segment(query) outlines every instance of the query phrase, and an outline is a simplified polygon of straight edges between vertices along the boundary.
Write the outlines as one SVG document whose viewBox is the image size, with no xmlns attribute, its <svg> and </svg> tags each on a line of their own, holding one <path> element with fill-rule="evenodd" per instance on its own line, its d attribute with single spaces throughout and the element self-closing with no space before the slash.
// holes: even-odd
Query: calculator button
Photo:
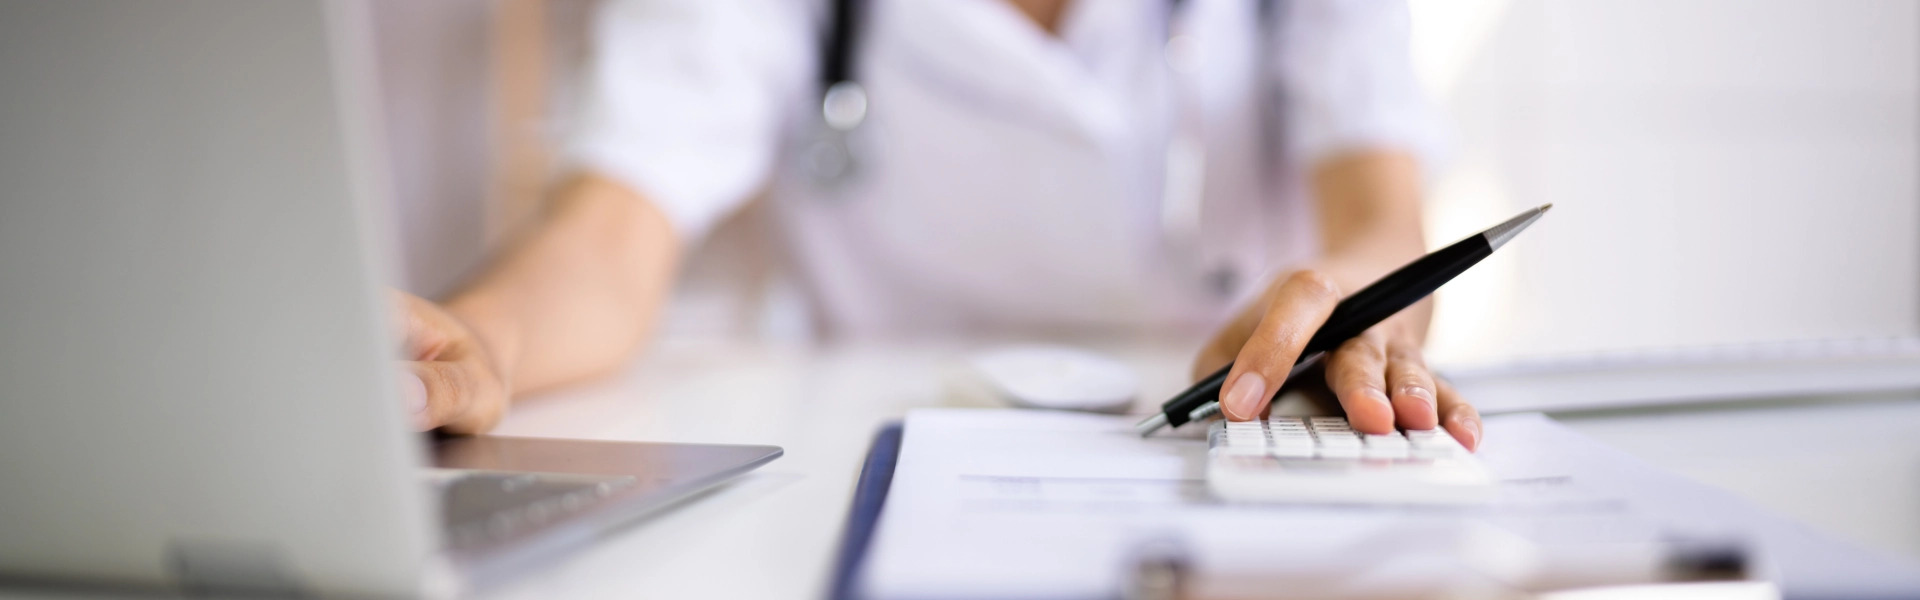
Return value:
<svg viewBox="0 0 1920 600">
<path fill-rule="evenodd" d="M 1449 436 L 1421 436 L 1417 437 L 1409 436 L 1408 443 L 1415 447 L 1448 447 L 1459 445 Z"/>
<path fill-rule="evenodd" d="M 1316 452 L 1316 448 L 1310 444 L 1276 444 L 1268 450 L 1273 456 L 1284 458 L 1311 458 L 1315 456 Z"/>
<path fill-rule="evenodd" d="M 1236 436 L 1230 435 L 1226 437 L 1227 445 L 1238 447 L 1252 447 L 1257 448 L 1265 446 L 1267 441 L 1264 437 L 1258 436 Z"/>
<path fill-rule="evenodd" d="M 1390 448 L 1371 447 L 1363 449 L 1362 457 L 1372 459 L 1395 460 L 1406 459 L 1410 457 L 1410 451 L 1405 448 Z"/>
<path fill-rule="evenodd" d="M 1329 448 L 1345 450 L 1349 449 L 1357 451 L 1365 447 L 1356 439 L 1347 438 L 1335 440 L 1322 440 L 1318 447 L 1325 449 Z"/>
<path fill-rule="evenodd" d="M 1230 501 L 1322 503 L 1334 498 L 1341 502 L 1436 505 L 1461 505 L 1483 503 L 1494 485 L 1487 471 L 1443 430 L 1419 430 L 1379 435 L 1362 435 L 1341 419 L 1290 419 L 1285 417 L 1234 425 L 1218 420 L 1209 427 L 1207 469 L 1208 488 L 1216 497 Z"/>
<path fill-rule="evenodd" d="M 1395 435 L 1370 435 L 1365 438 L 1363 457 L 1381 459 L 1400 459 L 1409 457 L 1409 446 L 1405 439 Z"/>
<path fill-rule="evenodd" d="M 1350 446 L 1343 445 L 1333 446 L 1326 446 L 1324 445 L 1317 449 L 1317 456 L 1323 458 L 1358 458 L 1362 456 L 1363 450 L 1358 444 Z"/>
<path fill-rule="evenodd" d="M 1465 449 L 1458 444 L 1451 436 L 1442 434 L 1431 436 L 1410 437 L 1410 455 L 1416 458 L 1436 459 L 1443 458 L 1448 458 L 1464 453 Z"/>
<path fill-rule="evenodd" d="M 1386 434 L 1384 435 L 1364 435 L 1363 440 L 1367 448 L 1379 448 L 1405 450 L 1411 445 L 1405 438 L 1397 434 Z"/>
</svg>

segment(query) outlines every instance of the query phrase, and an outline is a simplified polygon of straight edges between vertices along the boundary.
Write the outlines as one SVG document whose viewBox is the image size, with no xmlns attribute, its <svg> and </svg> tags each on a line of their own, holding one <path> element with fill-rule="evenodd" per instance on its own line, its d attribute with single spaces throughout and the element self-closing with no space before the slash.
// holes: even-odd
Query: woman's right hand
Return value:
<svg viewBox="0 0 1920 600">
<path fill-rule="evenodd" d="M 438 304 L 404 292 L 396 292 L 404 331 L 402 389 L 414 416 L 416 429 L 423 431 L 437 429 L 459 434 L 483 433 L 494 427 L 504 415 L 510 396 L 509 378 L 492 348 L 464 321 Z"/>
</svg>

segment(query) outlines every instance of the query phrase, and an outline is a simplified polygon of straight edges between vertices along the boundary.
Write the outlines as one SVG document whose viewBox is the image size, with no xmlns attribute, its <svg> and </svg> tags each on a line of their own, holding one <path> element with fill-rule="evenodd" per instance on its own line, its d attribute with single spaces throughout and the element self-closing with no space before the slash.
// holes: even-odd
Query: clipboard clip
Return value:
<svg viewBox="0 0 1920 600">
<path fill-rule="evenodd" d="M 1190 553 L 1184 542 L 1174 537 L 1158 537 L 1148 539 L 1137 546 L 1131 556 L 1131 567 L 1127 572 L 1131 578 L 1122 586 L 1121 597 L 1125 600 L 1179 600 L 1186 597 L 1186 587 L 1192 576 Z"/>
</svg>

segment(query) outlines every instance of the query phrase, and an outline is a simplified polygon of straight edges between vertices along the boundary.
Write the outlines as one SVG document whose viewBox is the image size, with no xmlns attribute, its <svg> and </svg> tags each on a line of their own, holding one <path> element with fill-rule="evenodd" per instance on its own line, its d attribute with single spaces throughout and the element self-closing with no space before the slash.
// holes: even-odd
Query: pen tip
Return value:
<svg viewBox="0 0 1920 600">
<path fill-rule="evenodd" d="M 1487 230 L 1482 233 L 1490 249 L 1497 250 L 1513 237 L 1543 216 L 1553 204 L 1545 204 L 1533 209 L 1529 209 L 1503 223 Z"/>
<path fill-rule="evenodd" d="M 1138 423 L 1135 427 L 1141 437 L 1147 437 L 1169 422 L 1164 413 L 1157 413 L 1150 416 L 1146 419 Z"/>
</svg>

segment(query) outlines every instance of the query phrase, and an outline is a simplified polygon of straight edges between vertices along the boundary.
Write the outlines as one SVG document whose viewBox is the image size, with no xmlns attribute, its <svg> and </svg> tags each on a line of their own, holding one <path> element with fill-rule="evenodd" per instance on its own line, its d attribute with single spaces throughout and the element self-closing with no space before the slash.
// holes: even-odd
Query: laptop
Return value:
<svg viewBox="0 0 1920 600">
<path fill-rule="evenodd" d="M 409 429 L 385 290 L 390 256 L 364 5 L 330 0 L 198 0 L 170 2 L 0 0 L 0 475 L 0 585 L 86 585 L 212 593 L 403 597 L 455 595 L 477 588 L 780 457 L 778 447 L 595 442 L 478 436 L 432 441 Z"/>
</svg>

